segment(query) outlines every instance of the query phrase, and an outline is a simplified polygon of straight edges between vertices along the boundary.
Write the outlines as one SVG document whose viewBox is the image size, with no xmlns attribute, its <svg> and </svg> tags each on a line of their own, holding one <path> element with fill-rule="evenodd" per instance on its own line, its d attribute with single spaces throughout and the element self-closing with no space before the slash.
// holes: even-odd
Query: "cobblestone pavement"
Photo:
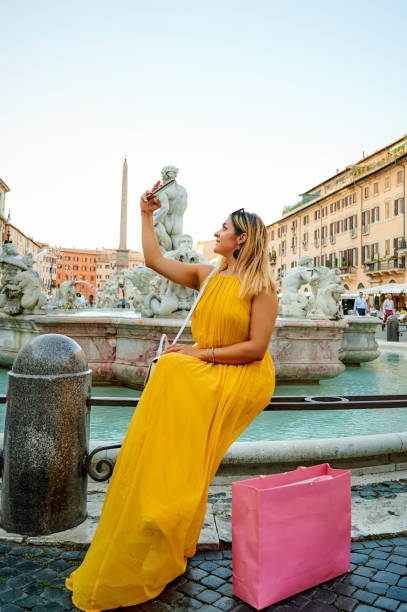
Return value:
<svg viewBox="0 0 407 612">
<path fill-rule="evenodd" d="M 390 539 L 369 540 L 352 543 L 351 572 L 267 608 L 271 612 L 295 611 L 316 612 L 354 611 L 361 612 L 384 610 L 407 612 L 407 537 L 395 537 Z M 23 546 L 9 543 L 0 545 L 0 612 L 11 612 L 25 610 L 58 612 L 64 610 L 74 610 L 69 593 L 64 587 L 64 579 L 81 561 L 86 552 L 44 547 Z M 202 612 L 214 612 L 225 611 L 242 612 L 255 610 L 232 596 L 232 555 L 230 550 L 199 552 L 189 562 L 187 572 L 170 584 L 158 598 L 148 603 L 126 609 L 147 612 L 195 610 Z"/>
</svg>

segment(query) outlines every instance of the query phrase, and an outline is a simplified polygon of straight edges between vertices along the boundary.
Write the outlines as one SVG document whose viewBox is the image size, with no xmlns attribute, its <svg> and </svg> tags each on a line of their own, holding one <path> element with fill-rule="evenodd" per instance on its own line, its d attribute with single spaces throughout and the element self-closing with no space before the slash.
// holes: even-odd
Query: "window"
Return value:
<svg viewBox="0 0 407 612">
<path fill-rule="evenodd" d="M 334 202 L 333 201 L 330 205 L 330 213 L 331 213 L 335 212 L 336 208 L 336 203 Z"/>
<path fill-rule="evenodd" d="M 314 220 L 319 220 L 320 218 L 320 209 L 318 209 L 314 211 Z"/>
<path fill-rule="evenodd" d="M 366 263 L 365 262 L 370 260 L 370 249 L 369 245 L 366 245 L 362 247 L 362 264 Z"/>
<path fill-rule="evenodd" d="M 397 184 L 401 184 L 403 179 L 403 173 L 401 170 L 397 172 L 396 179 Z"/>
<path fill-rule="evenodd" d="M 279 226 L 277 234 L 279 239 L 281 236 L 281 229 Z"/>
<path fill-rule="evenodd" d="M 306 215 L 303 218 L 303 224 L 306 225 L 309 223 L 309 217 L 310 216 Z"/>
<path fill-rule="evenodd" d="M 379 245 L 378 243 L 374 243 L 370 245 L 370 255 L 372 260 L 380 258 L 379 257 Z"/>
<path fill-rule="evenodd" d="M 84 271 L 88 270 L 87 269 L 87 266 L 81 266 L 81 270 Z"/>
<path fill-rule="evenodd" d="M 286 251 L 286 240 L 283 240 L 281 244 L 281 254 L 284 255 L 285 255 Z"/>
<path fill-rule="evenodd" d="M 303 236 L 303 245 L 304 249 L 307 249 L 308 247 L 308 232 L 305 232 Z"/>
<path fill-rule="evenodd" d="M 322 208 L 322 217 L 328 216 L 327 215 L 327 208 L 326 206 Z"/>
<path fill-rule="evenodd" d="M 109 267 L 109 264 L 105 264 L 105 269 L 109 269 L 110 265 Z"/>
<path fill-rule="evenodd" d="M 274 230 L 271 230 L 271 235 L 270 233 L 271 236 L 271 240 L 274 240 Z M 99 265 L 98 266 L 99 268 Z"/>
<path fill-rule="evenodd" d="M 404 198 L 399 198 L 394 201 L 394 215 L 396 216 L 404 213 Z"/>
<path fill-rule="evenodd" d="M 70 259 L 70 256 L 66 256 L 65 259 L 69 261 L 70 261 L 71 257 Z"/>
<path fill-rule="evenodd" d="M 321 230 L 318 229 L 314 230 L 314 242 L 315 246 L 319 246 L 320 232 L 320 231 Z"/>
<path fill-rule="evenodd" d="M 371 223 L 374 223 L 379 221 L 379 206 L 375 207 L 371 210 Z"/>
<path fill-rule="evenodd" d="M 74 265 L 73 268 L 73 270 L 78 270 L 78 266 L 76 265 Z"/>
<path fill-rule="evenodd" d="M 314 265 L 315 266 L 319 266 L 320 264 L 320 258 L 319 256 L 315 256 L 313 261 Z"/>
<path fill-rule="evenodd" d="M 343 257 L 346 266 L 357 266 L 358 254 L 358 249 L 356 248 L 351 248 L 353 249 L 348 249 L 343 252 Z"/>
<path fill-rule="evenodd" d="M 336 236 L 336 223 L 331 223 L 330 226 L 330 242 L 333 243 L 335 242 Z"/>
<path fill-rule="evenodd" d="M 291 229 L 293 233 L 296 233 L 297 229 L 297 220 L 295 220 L 292 223 L 292 225 Z"/>
<path fill-rule="evenodd" d="M 97 268 L 100 269 L 102 268 L 102 265 L 101 264 L 97 264 Z"/>
<path fill-rule="evenodd" d="M 385 177 L 385 189 L 390 189 L 391 185 L 391 180 L 390 176 L 386 176 L 388 177 Z"/>
<path fill-rule="evenodd" d="M 364 199 L 368 199 L 369 197 L 369 186 L 366 186 L 364 189 Z"/>
<path fill-rule="evenodd" d="M 327 243 L 327 226 L 323 226 L 321 229 L 321 241 L 322 245 L 326 245 Z"/>
<path fill-rule="evenodd" d="M 390 201 L 388 200 L 386 201 L 385 202 L 385 217 L 387 220 L 390 216 Z"/>
<path fill-rule="evenodd" d="M 379 193 L 379 186 L 378 182 L 375 182 L 373 185 L 373 194 L 376 195 Z"/>
<path fill-rule="evenodd" d="M 388 240 L 385 240 L 385 254 L 386 256 L 390 255 L 390 239 L 386 239 Z"/>
<path fill-rule="evenodd" d="M 368 233 L 369 231 L 369 211 L 364 211 L 366 212 L 362 212 L 362 233 Z"/>
</svg>

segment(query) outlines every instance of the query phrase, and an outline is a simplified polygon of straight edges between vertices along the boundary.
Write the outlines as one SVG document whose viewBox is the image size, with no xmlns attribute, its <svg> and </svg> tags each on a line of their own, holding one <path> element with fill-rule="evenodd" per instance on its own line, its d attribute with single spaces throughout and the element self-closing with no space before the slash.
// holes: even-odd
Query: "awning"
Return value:
<svg viewBox="0 0 407 612">
<path fill-rule="evenodd" d="M 389 284 L 380 285 L 368 288 L 362 289 L 363 293 L 368 295 L 383 294 L 389 293 L 394 294 L 407 293 L 407 283 L 400 284 L 396 283 L 387 283 Z"/>
</svg>

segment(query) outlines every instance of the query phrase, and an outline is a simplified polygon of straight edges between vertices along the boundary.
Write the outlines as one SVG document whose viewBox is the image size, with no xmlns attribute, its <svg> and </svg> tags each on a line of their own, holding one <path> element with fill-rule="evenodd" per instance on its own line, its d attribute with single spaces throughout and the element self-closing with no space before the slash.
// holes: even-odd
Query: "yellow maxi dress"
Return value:
<svg viewBox="0 0 407 612">
<path fill-rule="evenodd" d="M 124 440 L 106 496 L 100 521 L 92 543 L 82 564 L 66 581 L 67 588 L 73 592 L 73 602 L 80 610 L 91 612 L 139 604 L 157 596 L 167 584 L 185 571 L 188 557 L 194 556 L 206 509 L 208 488 L 227 449 L 249 424 L 268 404 L 274 390 L 275 378 L 271 356 L 268 351 L 262 360 L 243 365 L 211 364 L 191 356 L 173 353 L 160 358 L 144 391 Z M 210 281 L 192 317 L 192 335 L 200 348 L 227 346 L 247 340 L 249 332 L 251 299 L 239 299 L 240 281 L 237 276 L 224 276 L 218 273 Z"/>
</svg>

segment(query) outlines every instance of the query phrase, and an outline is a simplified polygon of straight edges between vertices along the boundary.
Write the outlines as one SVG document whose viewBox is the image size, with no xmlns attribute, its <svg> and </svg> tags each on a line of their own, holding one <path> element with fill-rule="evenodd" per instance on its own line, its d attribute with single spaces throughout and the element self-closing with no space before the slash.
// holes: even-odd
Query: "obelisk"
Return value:
<svg viewBox="0 0 407 612">
<path fill-rule="evenodd" d="M 122 178 L 121 212 L 120 223 L 120 237 L 119 248 L 116 257 L 116 271 L 128 269 L 129 261 L 129 253 L 127 247 L 127 178 L 128 168 L 126 156 L 123 163 Z"/>
</svg>

